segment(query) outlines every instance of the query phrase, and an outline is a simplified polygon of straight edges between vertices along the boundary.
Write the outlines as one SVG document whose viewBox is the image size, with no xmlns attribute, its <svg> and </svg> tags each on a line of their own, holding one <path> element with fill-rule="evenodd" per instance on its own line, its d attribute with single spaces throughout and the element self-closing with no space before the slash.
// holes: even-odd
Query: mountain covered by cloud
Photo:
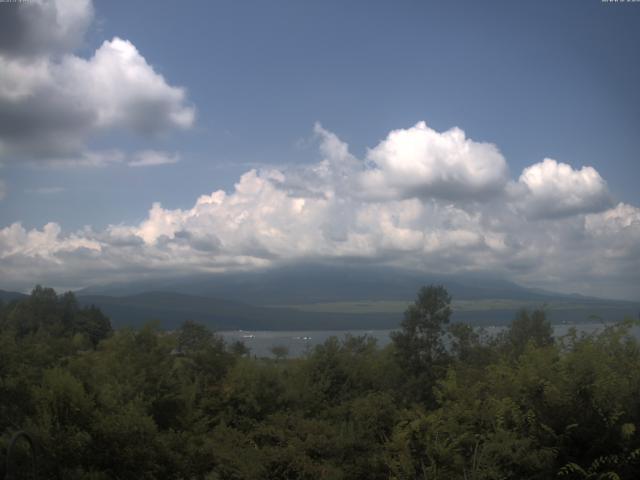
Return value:
<svg viewBox="0 0 640 480">
<path fill-rule="evenodd" d="M 575 168 L 548 158 L 525 169 L 517 180 L 510 177 L 506 160 L 495 145 L 469 140 L 459 128 L 439 133 L 421 122 L 411 128 L 394 130 L 360 160 L 338 136 L 317 124 L 315 130 L 322 159 L 314 164 L 250 170 L 242 175 L 232 191 L 217 190 L 199 197 L 190 209 L 169 209 L 155 202 L 141 223 L 112 225 L 99 232 L 89 227 L 76 232 L 63 232 L 61 226 L 52 222 L 39 229 L 27 230 L 17 222 L 0 230 L 0 263 L 4 283 L 25 288 L 36 282 L 74 287 L 133 278 L 254 269 L 301 261 L 324 261 L 362 262 L 443 273 L 477 272 L 488 271 L 528 285 L 602 295 L 636 296 L 640 269 L 640 208 L 612 201 L 605 182 L 593 167 Z"/>
</svg>

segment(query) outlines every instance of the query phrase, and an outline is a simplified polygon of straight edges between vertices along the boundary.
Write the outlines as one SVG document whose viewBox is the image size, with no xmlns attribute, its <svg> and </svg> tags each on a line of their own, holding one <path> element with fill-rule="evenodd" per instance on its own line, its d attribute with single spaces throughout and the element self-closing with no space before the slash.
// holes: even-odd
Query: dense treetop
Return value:
<svg viewBox="0 0 640 480">
<path fill-rule="evenodd" d="M 201 325 L 187 320 L 179 330 L 165 333 L 151 323 L 138 330 L 128 329 L 112 330 L 108 319 L 96 308 L 79 308 L 72 293 L 58 295 L 51 289 L 36 287 L 29 298 L 0 306 L 0 478 L 4 477 L 6 450 L 11 434 L 24 428 L 38 444 L 41 478 L 80 479 L 455 479 L 640 478 L 640 347 L 630 320 L 589 335 L 574 332 L 555 341 L 543 310 L 520 313 L 505 332 L 493 338 L 464 324 L 449 323 L 451 298 L 443 287 L 422 288 L 389 346 L 381 348 L 369 337 L 332 338 L 300 358 L 287 358 L 287 351 L 274 351 L 274 358 L 253 358 L 241 344 L 227 345 L 222 338 Z"/>
</svg>

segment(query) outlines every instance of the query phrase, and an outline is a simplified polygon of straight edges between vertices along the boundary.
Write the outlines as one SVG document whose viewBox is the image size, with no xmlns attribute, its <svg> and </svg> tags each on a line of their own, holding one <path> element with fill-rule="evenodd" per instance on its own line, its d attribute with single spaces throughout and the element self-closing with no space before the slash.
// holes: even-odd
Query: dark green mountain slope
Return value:
<svg viewBox="0 0 640 480">
<path fill-rule="evenodd" d="M 185 320 L 197 321 L 217 330 L 239 329 L 270 330 L 306 329 L 310 330 L 325 329 L 362 329 L 393 328 L 399 323 L 400 317 L 394 313 L 370 314 L 366 315 L 346 313 L 303 312 L 295 309 L 281 308 L 258 307 L 236 302 L 205 297 L 167 292 L 148 292 L 131 296 L 119 297 L 92 295 L 82 295 L 78 297 L 81 304 L 86 305 L 93 304 L 97 306 L 111 318 L 114 327 L 127 326 L 139 326 L 147 321 L 158 320 L 163 328 L 172 329 L 176 328 Z"/>
<path fill-rule="evenodd" d="M 0 301 L 7 303 L 14 300 L 24 299 L 27 295 L 17 292 L 10 291 L 0 290 Z"/>
<path fill-rule="evenodd" d="M 206 297 L 168 292 L 148 292 L 134 295 L 117 297 L 93 295 L 79 295 L 79 302 L 84 305 L 95 304 L 111 318 L 114 326 L 138 326 L 150 320 L 158 320 L 163 328 L 175 329 L 185 320 L 197 321 L 217 330 L 291 330 L 390 329 L 398 326 L 408 302 L 393 302 L 389 305 L 383 304 L 381 309 L 377 303 L 347 302 L 332 304 L 309 304 L 274 307 L 253 306 L 243 303 Z M 640 309 L 640 305 L 629 302 L 564 299 L 546 303 L 549 317 L 555 323 L 607 322 L 620 320 L 626 316 L 635 316 Z M 522 301 L 494 299 L 454 301 L 453 320 L 478 325 L 504 325 L 509 323 L 520 308 L 535 308 L 545 304 L 538 300 Z"/>
<path fill-rule="evenodd" d="M 536 301 L 542 302 L 560 298 L 574 298 L 574 296 L 525 288 L 512 282 L 486 275 L 439 275 L 399 269 L 394 267 L 312 264 L 267 269 L 253 272 L 240 272 L 159 279 L 89 287 L 83 290 L 82 294 L 98 294 L 114 296 L 124 296 L 153 291 L 172 292 L 231 300 L 254 305 L 268 305 L 367 300 L 410 300 L 413 293 L 425 284 L 445 284 L 453 298 L 469 300 L 494 298 Z"/>
</svg>

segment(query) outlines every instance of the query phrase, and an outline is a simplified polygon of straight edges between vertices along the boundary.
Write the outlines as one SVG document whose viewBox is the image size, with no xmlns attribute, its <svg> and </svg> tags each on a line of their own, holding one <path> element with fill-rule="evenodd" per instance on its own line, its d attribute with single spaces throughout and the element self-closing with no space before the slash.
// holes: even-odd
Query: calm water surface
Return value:
<svg viewBox="0 0 640 480">
<path fill-rule="evenodd" d="M 343 339 L 345 335 L 360 336 L 366 335 L 376 339 L 379 346 L 386 346 L 390 341 L 390 333 L 394 330 L 334 330 L 312 331 L 225 331 L 219 332 L 227 342 L 242 341 L 250 350 L 251 354 L 260 357 L 272 357 L 271 349 L 276 346 L 282 346 L 287 348 L 289 352 L 289 357 L 300 357 L 315 346 L 324 342 L 329 338 L 333 336 Z M 604 329 L 603 324 L 591 323 L 589 324 L 563 325 L 554 325 L 554 335 L 558 337 L 565 335 L 571 327 L 575 327 L 578 332 L 591 333 Z M 494 335 L 506 327 L 484 327 L 485 332 L 489 335 Z M 640 330 L 636 327 L 634 331 L 636 337 L 640 338 Z"/>
</svg>

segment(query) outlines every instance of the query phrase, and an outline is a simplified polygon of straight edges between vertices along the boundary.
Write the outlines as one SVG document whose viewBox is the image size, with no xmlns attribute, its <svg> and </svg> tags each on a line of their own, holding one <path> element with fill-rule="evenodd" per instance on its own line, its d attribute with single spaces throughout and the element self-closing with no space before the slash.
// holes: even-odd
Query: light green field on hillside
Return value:
<svg viewBox="0 0 640 480">
<path fill-rule="evenodd" d="M 287 308 L 306 312 L 366 314 L 371 313 L 403 313 L 412 302 L 410 300 L 402 301 L 391 300 L 387 301 L 371 300 L 351 301 L 280 305 L 271 305 L 272 307 Z M 570 301 L 557 301 L 546 303 L 538 303 L 530 301 L 503 299 L 485 299 L 481 300 L 454 300 L 452 306 L 454 311 L 478 311 L 517 310 L 523 308 L 532 309 L 542 307 L 552 311 L 565 310 L 573 310 L 592 309 L 599 304 Z M 601 305 L 606 306 L 606 302 Z"/>
</svg>

